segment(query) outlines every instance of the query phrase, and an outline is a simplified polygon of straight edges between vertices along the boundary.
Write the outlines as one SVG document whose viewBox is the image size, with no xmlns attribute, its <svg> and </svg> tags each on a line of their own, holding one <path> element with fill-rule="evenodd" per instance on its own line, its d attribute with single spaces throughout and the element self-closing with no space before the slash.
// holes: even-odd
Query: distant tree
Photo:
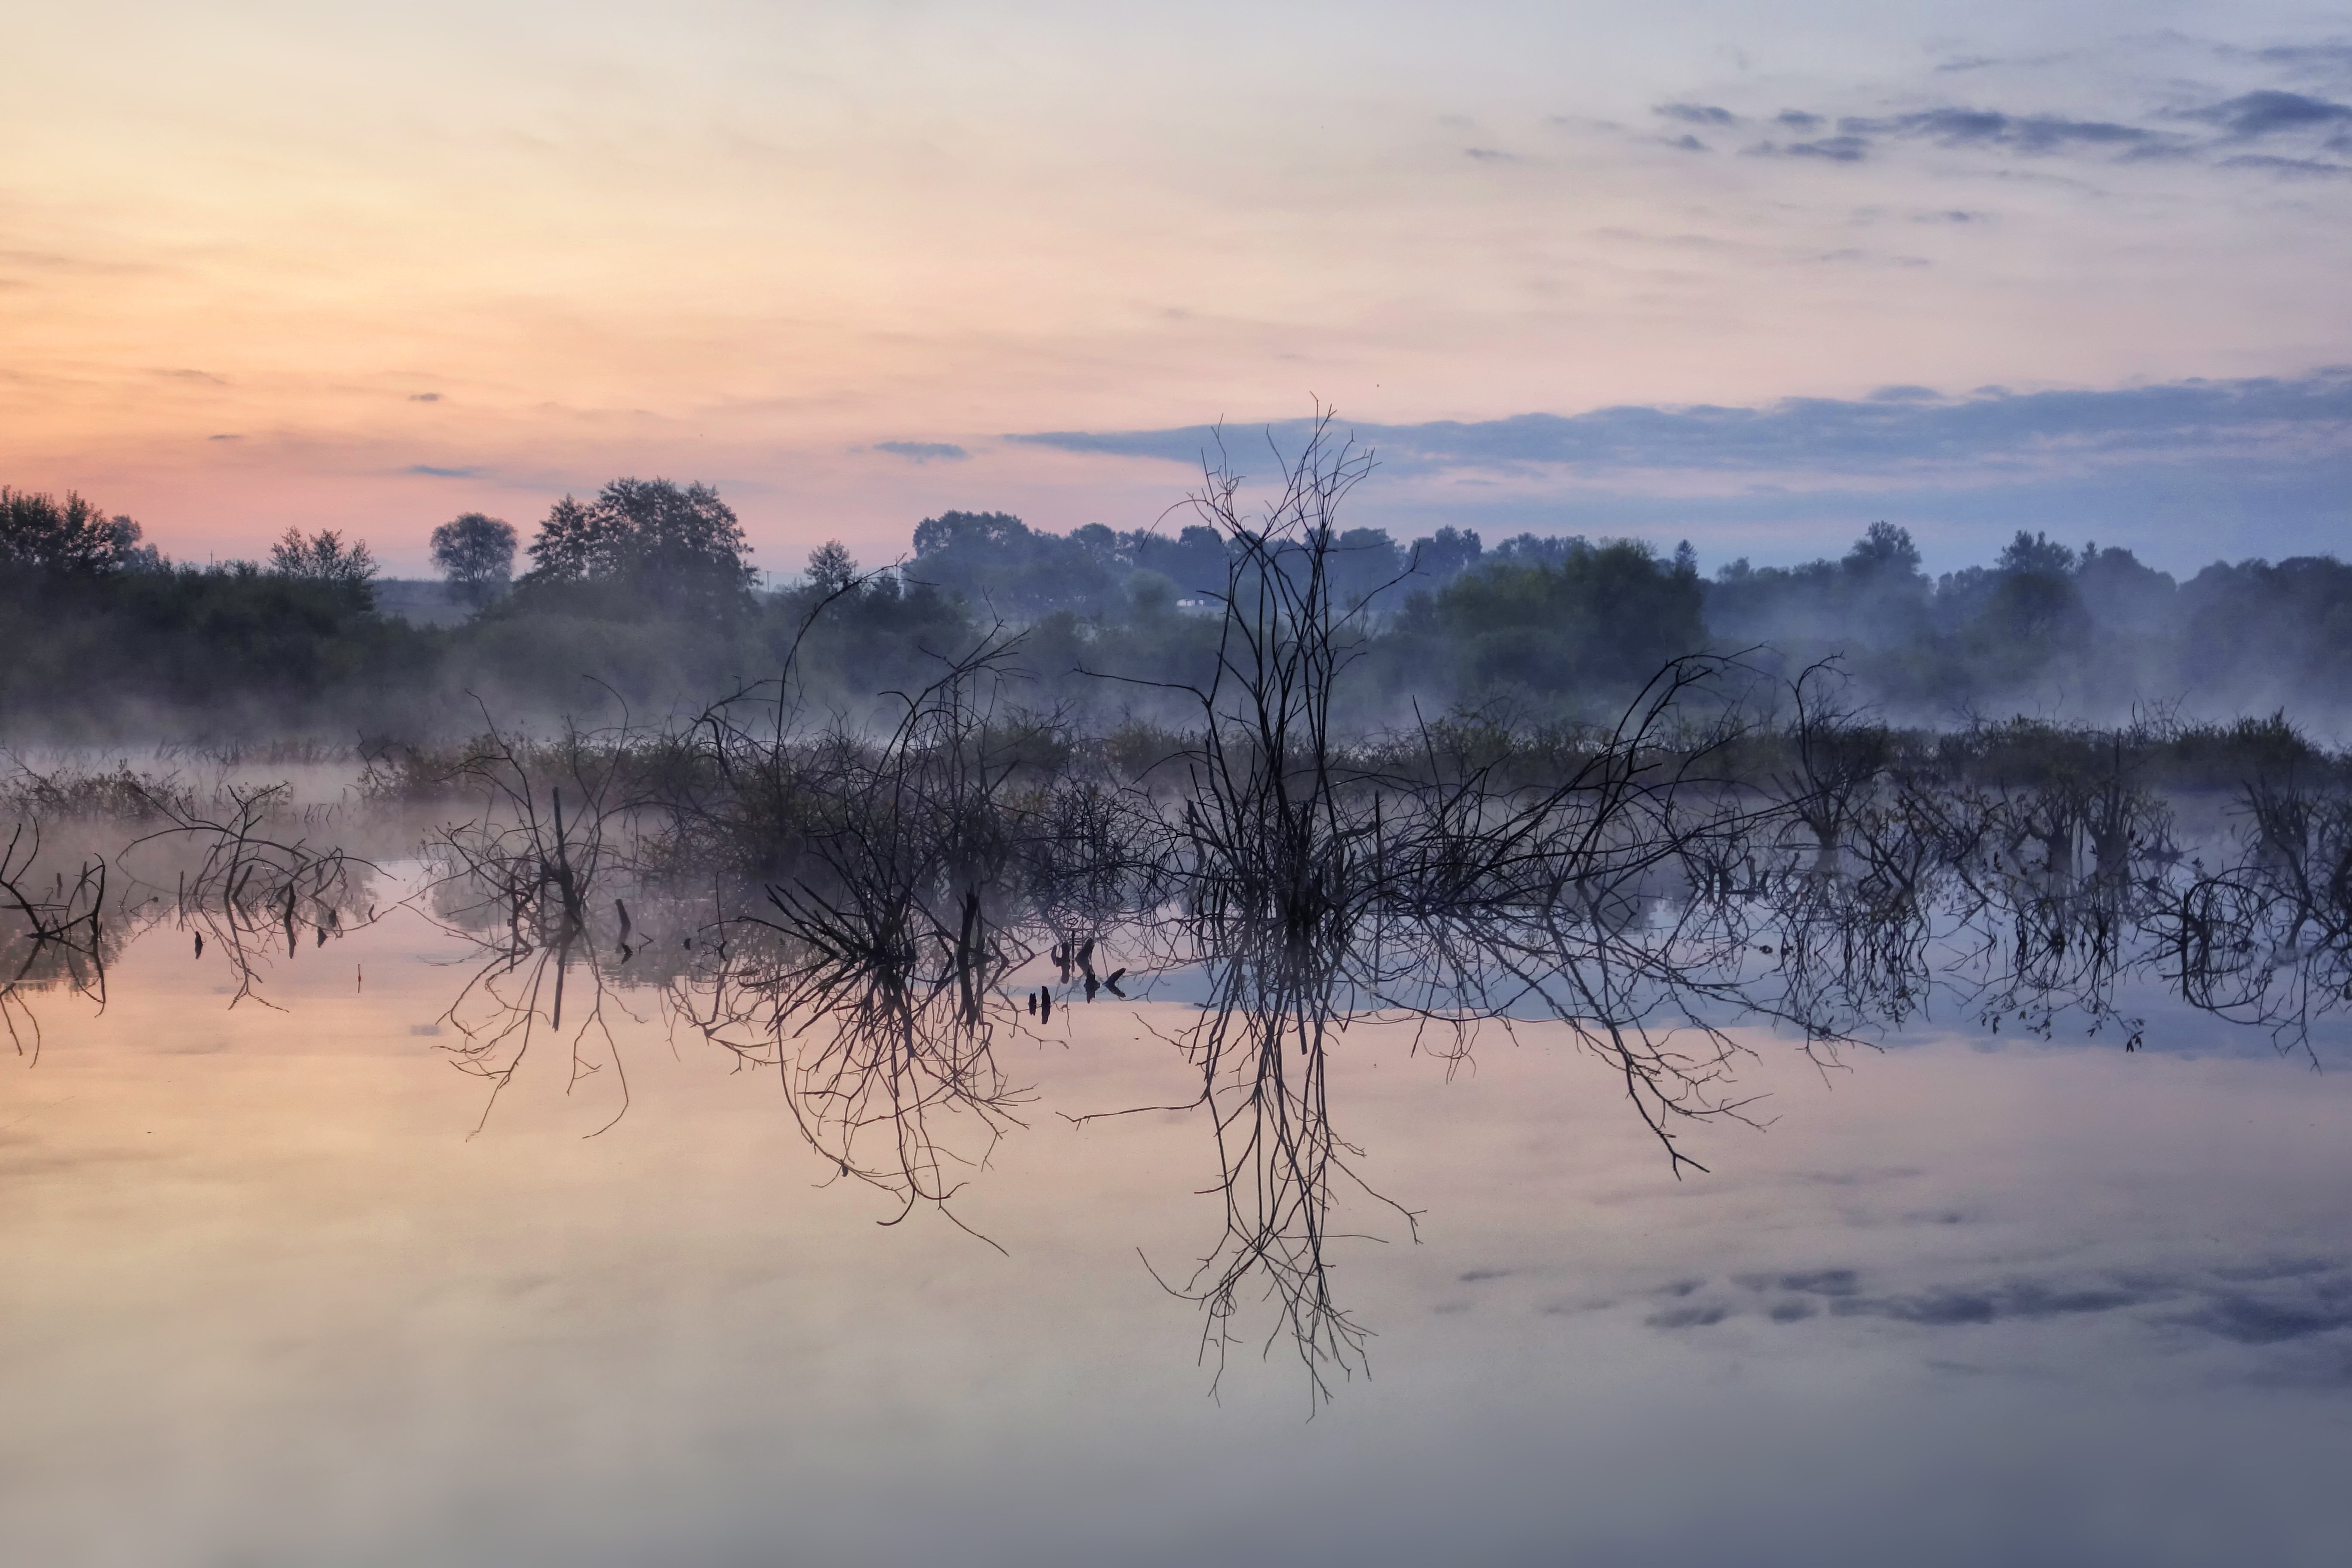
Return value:
<svg viewBox="0 0 2352 1568">
<path fill-rule="evenodd" d="M 1881 521 L 1870 524 L 1864 536 L 1849 551 L 1842 563 L 1849 574 L 1874 578 L 1892 576 L 1906 577 L 1918 574 L 1922 558 L 1907 529 Z"/>
<path fill-rule="evenodd" d="M 1370 600 L 1405 574 L 1405 557 L 1385 529 L 1358 528 L 1339 531 L 1326 560 L 1340 605 L 1347 608 Z M 1402 600 L 1402 593 L 1394 591 L 1386 596 L 1391 600 Z"/>
<path fill-rule="evenodd" d="M 15 490 L 0 486 L 0 565 L 77 575 L 100 575 L 160 561 L 150 547 L 140 547 L 141 527 L 127 516 L 110 517 L 73 491 L 60 503 L 48 494 Z"/>
<path fill-rule="evenodd" d="M 155 544 L 141 542 L 143 531 L 140 524 L 127 516 L 116 515 L 108 525 L 115 545 L 118 569 L 128 572 L 152 573 L 170 571 L 172 565 Z"/>
<path fill-rule="evenodd" d="M 666 608 L 735 610 L 747 606 L 756 574 L 749 563 L 750 547 L 735 514 L 710 486 L 620 478 L 604 487 L 593 501 L 583 503 L 568 495 L 552 509 L 528 552 L 535 565 L 521 581 L 529 585 L 594 584 L 621 587 Z"/>
<path fill-rule="evenodd" d="M 1030 618 L 1063 609 L 1098 614 L 1116 599 L 1118 585 L 1131 566 L 1136 535 L 1123 536 L 1104 525 L 1088 524 L 1066 536 L 1034 531 L 1019 518 L 1007 513 L 949 511 L 919 522 L 914 532 L 915 558 L 909 569 L 914 581 L 929 584 L 992 614 Z"/>
<path fill-rule="evenodd" d="M 806 570 L 810 584 L 821 594 L 829 595 L 839 592 L 856 580 L 858 571 L 857 564 L 842 543 L 835 540 L 826 542 L 809 553 Z"/>
<path fill-rule="evenodd" d="M 2330 704 L 2344 711 L 2344 693 L 2352 689 L 2352 565 L 2331 557 L 2292 557 L 2273 563 L 2257 558 L 2231 564 L 2216 562 L 2179 586 L 2175 624 L 2180 627 L 2183 677 L 2209 691 L 2227 691 L 2242 705 L 2274 700 L 2279 691 L 2296 691 L 2314 705 Z"/>
<path fill-rule="evenodd" d="M 377 564 L 364 541 L 346 544 L 338 531 L 322 530 L 306 538 L 291 526 L 271 548 L 268 571 L 276 576 L 364 590 L 377 574 Z"/>
<path fill-rule="evenodd" d="M 1181 595 L 1223 592 L 1228 582 L 1228 550 L 1226 541 L 1213 529 L 1201 523 L 1185 526 L 1174 541 L 1152 532 L 1139 531 L 1129 536 L 1137 566 L 1162 573 L 1175 584 Z"/>
<path fill-rule="evenodd" d="M 2171 575 L 2144 565 L 2126 549 L 2086 543 L 2077 563 L 2076 583 L 2087 610 L 2101 626 L 2150 636 L 2159 633 L 2175 613 L 2179 587 Z"/>
<path fill-rule="evenodd" d="M 1958 689 L 1979 693 L 2003 693 L 2026 689 L 2039 680 L 2081 679 L 2093 649 L 2094 627 L 2073 578 L 2062 573 L 2032 570 L 1969 569 L 1966 583 L 1938 593 L 1937 613 L 1952 630 L 1947 650 L 1957 657 Z"/>
<path fill-rule="evenodd" d="M 504 590 L 511 577 L 518 535 L 511 524 L 478 512 L 468 512 L 436 528 L 430 537 L 432 558 L 459 597 L 475 603 L 486 602 Z"/>
<path fill-rule="evenodd" d="M 1710 637 L 1731 646 L 1764 644 L 1801 661 L 1831 654 L 1852 654 L 1864 648 L 1890 650 L 1916 643 L 1937 602 L 1937 585 L 1920 571 L 1921 555 L 1907 530 L 1884 521 L 1874 522 L 1841 558 L 1814 560 L 1788 566 L 1755 566 L 1744 556 L 1719 568 L 1706 587 L 1706 617 Z M 1991 590 L 1966 587 L 1963 595 L 1973 607 Z"/>
<path fill-rule="evenodd" d="M 950 510 L 919 522 L 912 538 L 917 557 L 999 550 L 1027 544 L 1032 532 L 1019 517 L 1004 513 Z"/>
<path fill-rule="evenodd" d="M 1678 572 L 1641 542 L 1553 539 L 1523 534 L 1490 554 L 1478 570 L 1464 573 L 1433 596 L 1416 596 L 1405 618 L 1408 632 L 1433 637 L 1453 653 L 1465 690 L 1513 687 L 1604 702 L 1641 685 L 1667 660 L 1699 649 L 1706 641 L 1701 584 L 1695 573 Z"/>
<path fill-rule="evenodd" d="M 1434 534 L 1415 540 L 1411 547 L 1415 575 L 1444 582 L 1479 563 L 1484 552 L 1478 532 L 1447 526 L 1439 528 Z"/>
<path fill-rule="evenodd" d="M 1507 539 L 1483 556 L 1486 563 L 1517 566 L 1547 565 L 1556 566 L 1591 548 L 1588 540 L 1580 536 L 1545 536 L 1528 531 Z"/>
<path fill-rule="evenodd" d="M 2030 533 L 2021 529 L 1997 559 L 1994 570 L 2006 574 L 2033 574 L 2055 577 L 2070 574 L 2077 564 L 2074 551 L 2039 532 Z"/>
<path fill-rule="evenodd" d="M 1161 621 L 1176 613 L 1178 591 L 1174 581 L 1161 572 L 1146 568 L 1138 570 L 1128 577 L 1126 587 L 1131 616 L 1147 623 Z"/>
</svg>

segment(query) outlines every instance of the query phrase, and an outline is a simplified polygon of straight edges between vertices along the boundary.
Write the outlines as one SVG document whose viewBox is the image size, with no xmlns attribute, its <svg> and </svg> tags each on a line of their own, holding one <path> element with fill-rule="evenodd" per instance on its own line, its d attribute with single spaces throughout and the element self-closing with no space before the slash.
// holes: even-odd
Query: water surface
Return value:
<svg viewBox="0 0 2352 1568">
<path fill-rule="evenodd" d="M 556 1050 L 531 1059 L 484 1124 L 485 1084 L 452 1069 L 444 1024 L 467 950 L 410 911 L 274 967 L 263 1005 L 230 1002 L 228 970 L 167 928 L 140 938 L 110 971 L 106 1004 L 44 993 L 41 1054 L 0 1069 L 0 1534 L 12 1562 L 70 1564 L 1391 1563 L 2336 1564 L 2352 1531 L 2340 1460 L 2352 1436 L 2351 1074 L 2315 1071 L 2206 1017 L 2162 1017 L 2150 1051 L 1926 1030 L 1826 1076 L 1766 1033 L 1748 1073 L 1769 1130 L 1720 1123 L 1689 1137 L 1709 1173 L 1675 1178 L 1605 1068 L 1541 1026 L 1489 1034 L 1451 1079 L 1398 1028 L 1360 1022 L 1332 1049 L 1334 1111 L 1380 1191 L 1419 1213 L 1419 1240 L 1391 1210 L 1359 1200 L 1336 1217 L 1336 1287 L 1370 1340 L 1370 1366 L 1318 1405 L 1287 1340 L 1203 1363 L 1200 1309 L 1166 1290 L 1216 1238 L 1215 1158 L 1197 1113 L 1159 1112 L 1075 1125 L 1069 1116 L 1189 1099 L 1196 1086 L 1161 1037 L 1184 1014 L 1172 1000 L 1072 1005 L 1001 1054 L 1034 1099 L 954 1205 L 971 1234 L 844 1181 L 793 1132 L 776 1082 L 688 1036 L 671 1041 L 653 993 L 620 993 L 632 1104 L 621 1121 L 610 1069 L 574 1081 Z"/>
</svg>

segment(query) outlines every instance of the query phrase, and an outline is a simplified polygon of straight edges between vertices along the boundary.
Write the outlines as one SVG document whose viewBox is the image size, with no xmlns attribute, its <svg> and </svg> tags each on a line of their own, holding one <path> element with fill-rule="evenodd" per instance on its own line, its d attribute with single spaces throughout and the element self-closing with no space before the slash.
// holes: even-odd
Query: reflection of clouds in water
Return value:
<svg viewBox="0 0 2352 1568">
<path fill-rule="evenodd" d="M 2204 1303 L 2183 1322 L 2242 1344 L 2264 1345 L 2352 1330 L 2352 1272 L 2338 1265 L 2315 1264 L 2283 1265 L 2268 1271 L 2252 1271 L 2213 1290 Z M 2338 1374 L 2352 1379 L 2352 1361 L 2346 1362 Z"/>
<path fill-rule="evenodd" d="M 2012 1275 L 1996 1281 L 1941 1283 L 1906 1289 L 1874 1289 L 1862 1270 L 1845 1268 L 1774 1274 L 1745 1272 L 1710 1289 L 1708 1281 L 1675 1281 L 1655 1292 L 1679 1303 L 1646 1315 L 1644 1323 L 1664 1331 L 1711 1327 L 1737 1317 L 1759 1316 L 1781 1324 L 1814 1319 L 1874 1319 L 1927 1329 L 2130 1313 L 2147 1329 L 2184 1329 L 2246 1346 L 2269 1346 L 2352 1331 L 2352 1265 L 2305 1259 L 2196 1268 L 2142 1268 L 2069 1279 Z M 2335 1375 L 2352 1376 L 2352 1360 Z"/>
<path fill-rule="evenodd" d="M 1933 1047 L 1873 1058 L 1828 1095 L 1798 1066 L 1779 1128 L 1714 1162 L 1727 1175 L 1671 1183 L 1579 1068 L 1528 1040 L 1447 1087 L 1389 1055 L 1339 1084 L 1383 1173 L 1433 1208 L 1423 1247 L 1350 1250 L 1347 1279 L 1381 1331 L 1376 1375 L 1307 1422 L 1292 1380 L 1254 1362 L 1205 1400 L 1182 1307 L 1127 1259 L 1193 1240 L 1197 1145 L 1182 1120 L 1072 1132 L 1045 1117 L 985 1188 L 986 1216 L 1013 1261 L 940 1229 L 877 1229 L 857 1192 L 821 1192 L 772 1096 L 693 1053 L 646 1052 L 639 1115 L 589 1141 L 553 1073 L 470 1143 L 473 1099 L 405 1030 L 442 972 L 395 968 L 341 1016 L 373 1037 L 321 1029 L 322 1009 L 240 1018 L 241 1039 L 280 1028 L 299 1053 L 235 1052 L 166 1083 L 140 1043 L 185 1016 L 194 973 L 177 947 L 134 954 L 107 1019 L 63 1019 L 34 1087 L 74 1101 L 2 1134 L 88 1154 L 142 1153 L 157 1112 L 180 1108 L 169 1183 L 131 1167 L 79 1187 L 74 1226 L 38 1224 L 55 1199 L 15 1205 L 4 1235 L 33 1332 L 0 1345 L 19 1421 L 0 1448 L 0 1519 L 62 1563 L 90 1518 L 121 1517 L 121 1561 L 626 1565 L 647 1562 L 1326 1563 L 1801 1563 L 1816 1568 L 2335 1563 L 2348 1516 L 2326 1484 L 2344 1335 L 2314 1325 L 2342 1301 L 2325 1195 L 2342 1187 L 2337 1081 L 2249 1063 Z M 1053 1107 L 1148 1100 L 1156 1058 L 1102 1012 L 1073 1008 L 1073 1045 L 1034 1058 Z M 131 1483 L 159 1500 L 138 1514 L 98 1511 Z M 1401 1032 L 1363 1028 L 1350 1052 L 1402 1051 Z M 2106 1289 L 2135 1297 L 2111 1310 L 2051 1309 Z M 1946 1310 L 1971 1296 L 1992 1302 L 1990 1327 Z M 2207 1231 L 2231 1243 L 2167 1267 Z"/>
</svg>

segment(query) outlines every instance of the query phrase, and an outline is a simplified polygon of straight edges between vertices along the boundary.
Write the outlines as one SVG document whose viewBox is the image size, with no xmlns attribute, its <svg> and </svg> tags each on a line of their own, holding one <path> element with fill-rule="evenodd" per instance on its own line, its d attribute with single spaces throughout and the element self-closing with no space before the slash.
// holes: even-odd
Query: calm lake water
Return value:
<svg viewBox="0 0 2352 1568">
<path fill-rule="evenodd" d="M 2159 1014 L 2148 1050 L 1924 1032 L 1826 1077 L 1767 1034 L 1748 1073 L 1770 1127 L 1710 1126 L 1689 1142 L 1712 1173 L 1674 1179 L 1606 1068 L 1540 1026 L 1492 1034 L 1452 1080 L 1399 1029 L 1357 1025 L 1334 1051 L 1334 1112 L 1381 1190 L 1421 1213 L 1420 1237 L 1370 1203 L 1338 1216 L 1337 1289 L 1372 1338 L 1371 1366 L 1318 1409 L 1288 1342 L 1204 1367 L 1200 1309 L 1161 1289 L 1215 1239 L 1214 1152 L 1201 1116 L 1166 1111 L 1075 1126 L 1068 1116 L 1188 1098 L 1191 1082 L 1160 1032 L 1185 1015 L 1174 1001 L 1068 1006 L 1004 1060 L 1036 1096 L 956 1209 L 1002 1253 L 924 1210 L 892 1228 L 884 1195 L 838 1180 L 795 1132 L 776 1083 L 691 1037 L 670 1045 L 651 994 L 623 994 L 647 1021 L 620 1027 L 635 1102 L 616 1126 L 610 1073 L 572 1084 L 558 1052 L 533 1058 L 479 1131 L 486 1086 L 455 1070 L 433 1026 L 461 982 L 460 947 L 416 915 L 398 913 L 274 969 L 267 997 L 229 1009 L 226 967 L 167 929 L 140 939 L 110 973 L 106 1005 L 47 994 L 38 1060 L 0 1058 L 0 1544 L 8 1563 L 69 1565 L 844 1563 L 2341 1564 L 2352 1544 L 2352 1072 L 2317 1072 L 2210 1019 Z"/>
</svg>

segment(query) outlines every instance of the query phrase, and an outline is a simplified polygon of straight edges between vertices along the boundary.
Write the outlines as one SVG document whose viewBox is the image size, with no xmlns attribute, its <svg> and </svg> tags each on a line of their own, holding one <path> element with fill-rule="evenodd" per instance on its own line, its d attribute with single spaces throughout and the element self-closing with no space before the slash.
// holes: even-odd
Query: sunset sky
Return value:
<svg viewBox="0 0 2352 1568">
<path fill-rule="evenodd" d="M 1264 5 L 415 3 L 379 5 L 81 1 L 13 9 L 0 112 L 0 483 L 89 494 L 180 557 L 254 553 L 289 522 L 361 534 L 396 573 L 421 573 L 431 526 L 471 509 L 531 527 L 558 496 L 627 473 L 717 483 L 777 572 L 835 535 L 870 563 L 900 552 L 917 519 L 950 507 L 1016 510 L 1038 527 L 1148 526 L 1183 494 L 1212 421 L 1259 472 L 1266 426 L 1328 402 L 1384 455 L 1356 514 L 1404 535 L 1442 524 L 1693 539 L 1706 565 L 1833 552 L 1877 516 L 1910 525 L 1937 568 L 1982 559 L 2019 525 L 2126 545 L 2175 572 L 2226 556 L 2344 550 L 2352 512 L 2352 10 L 2299 5 L 2149 3 Z"/>
</svg>

